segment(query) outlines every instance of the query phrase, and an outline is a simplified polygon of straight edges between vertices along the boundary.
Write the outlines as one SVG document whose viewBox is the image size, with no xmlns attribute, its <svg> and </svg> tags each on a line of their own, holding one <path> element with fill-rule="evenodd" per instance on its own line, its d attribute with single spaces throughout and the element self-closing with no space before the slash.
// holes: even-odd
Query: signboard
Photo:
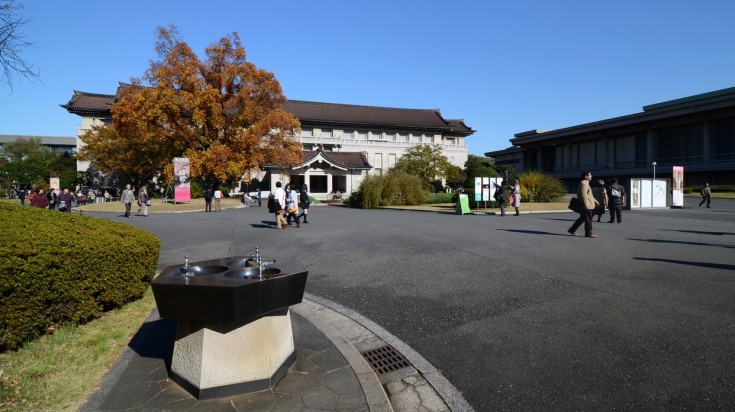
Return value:
<svg viewBox="0 0 735 412">
<path fill-rule="evenodd" d="M 458 196 L 458 200 L 456 213 L 461 215 L 470 213 L 469 198 L 467 194 L 461 194 Z"/>
<path fill-rule="evenodd" d="M 60 178 L 56 177 L 51 177 L 49 181 L 50 183 L 50 188 L 53 189 L 60 189 Z"/>
<path fill-rule="evenodd" d="M 474 196 L 476 202 L 478 202 L 482 200 L 482 178 L 480 177 L 475 177 Z"/>
<path fill-rule="evenodd" d="M 684 195 L 683 197 L 684 174 L 684 166 L 673 166 L 672 199 L 672 207 L 683 207 Z"/>
<path fill-rule="evenodd" d="M 174 202 L 191 202 L 190 185 L 190 166 L 189 159 L 177 157 L 173 159 L 173 166 L 175 186 L 174 195 Z"/>
<path fill-rule="evenodd" d="M 482 201 L 488 201 L 490 200 L 489 187 L 490 186 L 489 177 L 482 177 Z"/>
</svg>

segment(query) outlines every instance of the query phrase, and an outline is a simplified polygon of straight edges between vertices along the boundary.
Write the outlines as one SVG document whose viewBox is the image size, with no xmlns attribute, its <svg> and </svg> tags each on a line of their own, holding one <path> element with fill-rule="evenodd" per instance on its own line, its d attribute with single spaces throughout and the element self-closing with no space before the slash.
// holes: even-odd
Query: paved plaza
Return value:
<svg viewBox="0 0 735 412">
<path fill-rule="evenodd" d="M 474 410 L 735 410 L 735 200 L 714 199 L 712 209 L 697 207 L 698 199 L 686 199 L 684 208 L 623 211 L 623 224 L 595 223 L 596 240 L 565 233 L 577 216 L 571 213 L 535 213 L 518 216 L 464 215 L 395 210 L 364 210 L 339 207 L 311 207 L 308 223 L 299 229 L 273 230 L 274 220 L 265 208 L 243 208 L 214 213 L 151 214 L 148 218 L 125 219 L 111 214 L 89 214 L 138 226 L 157 234 L 164 241 L 158 269 L 183 262 L 186 254 L 194 261 L 253 253 L 257 244 L 263 256 L 292 256 L 309 268 L 306 293 L 349 309 L 375 323 L 424 358 L 455 387 Z"/>
</svg>

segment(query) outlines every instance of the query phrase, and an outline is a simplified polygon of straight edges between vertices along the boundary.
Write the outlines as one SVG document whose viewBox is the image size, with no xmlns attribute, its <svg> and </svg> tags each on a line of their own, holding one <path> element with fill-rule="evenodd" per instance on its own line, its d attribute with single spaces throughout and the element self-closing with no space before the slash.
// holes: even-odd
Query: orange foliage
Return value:
<svg viewBox="0 0 735 412">
<path fill-rule="evenodd" d="M 87 145 L 79 151 L 84 158 L 91 159 L 104 171 L 115 171 L 125 176 L 149 175 L 147 168 L 130 163 L 138 162 L 154 166 L 157 175 L 163 173 L 164 181 L 173 179 L 171 161 L 173 157 L 189 157 L 192 178 L 202 178 L 206 183 L 238 181 L 243 172 L 268 164 L 284 166 L 301 162 L 301 144 L 292 136 L 300 126 L 298 119 L 280 109 L 285 100 L 279 83 L 273 74 L 246 61 L 246 53 L 236 32 L 205 49 L 206 60 L 200 60 L 185 42 L 178 39 L 174 26 L 160 29 L 155 47 L 161 60 L 152 62 L 143 79 L 151 86 L 144 87 L 141 80 L 133 79 L 133 85 L 119 88 L 119 99 L 111 108 L 113 122 L 109 127 L 97 128 L 81 137 Z M 135 152 L 129 162 L 117 155 Z"/>
</svg>

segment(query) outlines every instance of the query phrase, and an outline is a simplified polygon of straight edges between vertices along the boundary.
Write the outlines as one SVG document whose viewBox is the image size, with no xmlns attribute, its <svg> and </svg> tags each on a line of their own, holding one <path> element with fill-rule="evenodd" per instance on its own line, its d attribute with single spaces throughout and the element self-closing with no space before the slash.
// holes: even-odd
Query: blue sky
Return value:
<svg viewBox="0 0 735 412">
<path fill-rule="evenodd" d="M 289 99 L 407 108 L 439 108 L 446 119 L 460 118 L 478 132 L 468 138 L 469 153 L 477 154 L 509 147 L 513 134 L 534 129 L 555 129 L 640 112 L 645 105 L 735 86 L 735 23 L 735 1 L 729 0 L 634 0 L 601 1 L 481 0 L 474 1 L 392 0 L 350 1 L 168 1 L 101 1 L 15 0 L 25 6 L 24 16 L 34 19 L 22 29 L 36 47 L 24 50 L 24 57 L 41 71 L 41 83 L 15 78 L 13 93 L 4 85 L 0 89 L 0 134 L 74 136 L 81 119 L 61 109 L 75 90 L 114 94 L 118 82 L 142 76 L 154 55 L 155 27 L 174 25 L 193 50 L 201 56 L 205 47 L 231 32 L 238 32 L 252 63 L 274 73 Z"/>
</svg>

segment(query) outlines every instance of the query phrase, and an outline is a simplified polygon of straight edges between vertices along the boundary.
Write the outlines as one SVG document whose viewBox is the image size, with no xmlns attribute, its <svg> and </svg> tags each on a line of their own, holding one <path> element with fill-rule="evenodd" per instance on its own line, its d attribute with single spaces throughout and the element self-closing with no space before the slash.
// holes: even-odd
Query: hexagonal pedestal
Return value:
<svg viewBox="0 0 735 412">
<path fill-rule="evenodd" d="M 184 277 L 178 265 L 168 266 L 152 283 L 153 292 L 161 317 L 177 319 L 177 334 L 171 368 L 172 379 L 199 399 L 208 399 L 271 389 L 284 375 L 295 360 L 293 337 L 289 306 L 302 302 L 308 272 L 296 259 L 284 258 L 265 260 L 272 265 L 260 271 L 245 267 L 248 261 L 247 257 L 233 257 L 192 263 Z"/>
<path fill-rule="evenodd" d="M 285 374 L 295 360 L 294 347 L 290 313 L 287 308 L 276 313 L 270 314 L 243 325 L 216 324 L 207 322 L 181 320 L 177 321 L 177 334 L 171 366 L 172 379 L 199 399 L 210 399 L 272 389 Z"/>
</svg>

